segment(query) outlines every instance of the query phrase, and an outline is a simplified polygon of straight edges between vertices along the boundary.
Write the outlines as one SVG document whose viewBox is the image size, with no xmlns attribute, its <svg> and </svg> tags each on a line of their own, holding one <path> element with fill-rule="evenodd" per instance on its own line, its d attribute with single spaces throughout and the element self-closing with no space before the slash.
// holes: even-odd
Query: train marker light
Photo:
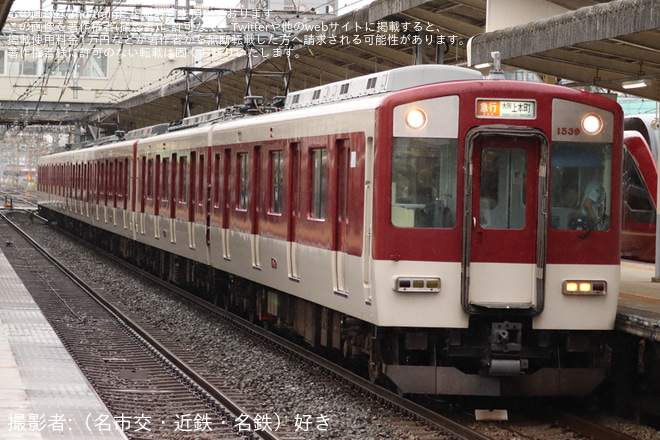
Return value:
<svg viewBox="0 0 660 440">
<path fill-rule="evenodd" d="M 440 278 L 430 277 L 399 277 L 395 279 L 394 290 L 398 292 L 411 292 L 432 293 L 436 293 L 440 292 L 441 282 Z"/>
<path fill-rule="evenodd" d="M 572 281 L 564 281 L 562 290 L 564 295 L 591 296 L 603 296 L 607 294 L 607 281 L 570 280 Z"/>
<path fill-rule="evenodd" d="M 592 135 L 597 135 L 602 130 L 603 126 L 603 122 L 600 116 L 594 113 L 589 113 L 582 118 L 582 128 L 587 134 Z"/>
<path fill-rule="evenodd" d="M 425 126 L 427 122 L 427 118 L 426 113 L 422 110 L 418 108 L 414 108 L 409 110 L 406 114 L 405 119 L 406 123 L 411 129 L 416 130 L 420 130 Z"/>
</svg>

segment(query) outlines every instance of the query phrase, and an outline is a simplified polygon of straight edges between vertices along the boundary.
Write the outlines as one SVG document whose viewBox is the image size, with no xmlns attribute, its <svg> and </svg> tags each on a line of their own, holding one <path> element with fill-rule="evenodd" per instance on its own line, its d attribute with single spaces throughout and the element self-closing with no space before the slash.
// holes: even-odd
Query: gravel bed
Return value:
<svg viewBox="0 0 660 440">
<path fill-rule="evenodd" d="M 92 251 L 37 222 L 31 225 L 17 216 L 16 220 L 39 242 L 77 274 L 95 288 L 101 287 L 106 296 L 119 298 L 126 307 L 152 324 L 176 336 L 180 344 L 196 354 L 208 367 L 209 371 L 232 384 L 246 396 L 262 404 L 257 413 L 290 427 L 295 427 L 297 416 L 306 422 L 295 433 L 302 439 L 394 439 L 411 440 L 411 434 L 393 425 L 402 418 L 385 407 L 358 394 L 347 386 L 273 348 L 252 340 L 232 327 L 207 316 L 201 316 L 198 311 L 165 295 L 156 288 L 124 270 L 114 267 Z M 437 437 L 429 432 L 429 438 Z"/>
<path fill-rule="evenodd" d="M 295 432 L 302 439 L 372 439 L 413 440 L 417 435 L 395 426 L 402 418 L 383 405 L 368 399 L 314 368 L 247 336 L 229 325 L 218 321 L 164 294 L 156 287 L 141 280 L 131 273 L 111 265 L 96 253 L 37 222 L 31 224 L 18 215 L 15 220 L 54 255 L 90 284 L 102 288 L 106 296 L 119 298 L 126 308 L 176 337 L 182 346 L 195 353 L 212 374 L 229 382 L 252 400 L 261 402 L 261 407 L 256 409 L 258 414 L 279 420 L 283 425 L 294 427 L 297 416 L 310 422 L 306 429 L 300 429 Z M 602 416 L 598 421 L 604 425 L 642 440 L 660 439 L 660 432 L 622 419 Z M 509 438 L 515 432 L 525 431 L 525 423 L 502 424 L 487 422 L 475 423 L 473 419 L 466 423 L 494 438 Z M 529 437 L 523 434 L 521 438 L 551 438 L 574 439 L 583 437 L 568 433 L 554 438 L 552 433 L 556 427 L 551 427 L 545 435 Z M 439 434 L 429 432 L 424 438 L 446 438 Z"/>
</svg>

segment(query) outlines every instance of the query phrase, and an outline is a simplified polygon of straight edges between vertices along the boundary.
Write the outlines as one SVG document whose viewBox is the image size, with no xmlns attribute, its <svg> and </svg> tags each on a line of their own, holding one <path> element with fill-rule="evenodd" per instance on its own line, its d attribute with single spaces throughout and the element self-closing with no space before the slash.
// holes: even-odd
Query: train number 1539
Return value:
<svg viewBox="0 0 660 440">
<path fill-rule="evenodd" d="M 560 135 L 567 135 L 576 136 L 580 134 L 580 130 L 579 128 L 565 127 L 558 127 L 557 130 L 557 134 Z"/>
</svg>

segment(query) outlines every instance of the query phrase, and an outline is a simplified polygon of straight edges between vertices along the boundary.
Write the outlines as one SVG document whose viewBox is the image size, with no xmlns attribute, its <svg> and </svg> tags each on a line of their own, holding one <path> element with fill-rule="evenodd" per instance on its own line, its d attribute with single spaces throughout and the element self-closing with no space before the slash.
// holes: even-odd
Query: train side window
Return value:
<svg viewBox="0 0 660 440">
<path fill-rule="evenodd" d="M 117 163 L 117 188 L 116 192 L 119 199 L 123 199 L 124 195 L 125 188 L 124 185 L 124 162 L 120 160 Z"/>
<path fill-rule="evenodd" d="M 176 208 L 176 203 L 178 199 L 177 191 L 178 191 L 180 187 L 180 183 L 178 179 L 179 168 L 178 167 L 178 155 L 174 152 L 171 157 L 171 167 L 169 179 L 167 181 L 167 185 L 170 190 L 169 197 L 171 197 L 167 199 L 171 201 L 170 206 L 170 214 L 173 218 Z"/>
<path fill-rule="evenodd" d="M 457 139 L 427 138 L 407 138 L 399 137 L 393 139 L 392 174 L 391 222 L 396 227 L 407 227 L 452 228 L 456 222 L 456 208 L 458 153 Z"/>
<path fill-rule="evenodd" d="M 338 189 L 339 193 L 338 216 L 339 220 L 345 222 L 347 218 L 348 190 L 350 148 L 348 139 L 344 139 L 337 142 L 339 154 L 339 176 Z"/>
<path fill-rule="evenodd" d="M 81 166 L 80 164 L 76 164 L 76 168 L 75 173 L 76 173 L 75 178 L 75 197 L 76 199 L 80 199 L 81 195 Z"/>
<path fill-rule="evenodd" d="M 131 187 L 131 182 L 129 178 L 131 174 L 131 166 L 132 162 L 127 158 L 124 163 L 124 207 L 127 208 L 128 206 L 128 199 Z"/>
<path fill-rule="evenodd" d="M 635 222 L 641 223 L 652 224 L 656 223 L 656 211 L 648 190 L 640 174 L 640 172 L 634 160 L 627 149 L 624 152 L 623 178 L 624 204 L 625 208 L 624 213 L 625 216 L 631 216 Z"/>
<path fill-rule="evenodd" d="M 611 144 L 568 142 L 553 142 L 551 152 L 550 199 L 550 224 L 552 228 L 562 230 L 585 230 L 589 229 L 604 230 L 609 228 L 610 220 L 611 195 L 612 151 Z"/>
<path fill-rule="evenodd" d="M 320 148 L 310 150 L 311 169 L 310 212 L 310 216 L 315 219 L 325 219 L 326 213 L 326 198 L 327 176 L 327 148 Z"/>
<path fill-rule="evenodd" d="M 83 165 L 83 177 L 82 196 L 82 200 L 84 201 L 88 201 L 87 194 L 88 196 L 88 164 L 86 163 L 84 164 Z"/>
<path fill-rule="evenodd" d="M 162 196 L 162 201 L 168 201 L 170 198 L 170 163 L 169 158 L 162 158 L 161 186 L 161 190 L 160 192 Z"/>
<path fill-rule="evenodd" d="M 188 183 L 189 175 L 188 158 L 184 156 L 179 158 L 179 173 L 178 171 L 179 187 L 178 193 L 179 199 L 179 203 L 187 203 L 188 193 Z"/>
<path fill-rule="evenodd" d="M 149 159 L 147 163 L 146 191 L 146 198 L 150 200 L 153 199 L 154 193 L 154 180 L 155 176 L 154 171 L 154 159 Z"/>
<path fill-rule="evenodd" d="M 100 176 L 101 183 L 100 188 L 100 193 L 101 195 L 105 195 L 107 187 L 107 182 L 106 163 L 104 162 L 101 163 Z"/>
<path fill-rule="evenodd" d="M 199 156 L 199 161 L 198 184 L 198 191 L 197 202 L 199 206 L 203 206 L 206 200 L 205 193 L 206 188 L 204 186 L 204 180 L 206 170 L 205 167 L 205 157 L 203 154 Z"/>
<path fill-rule="evenodd" d="M 282 195 L 283 183 L 283 151 L 272 151 L 270 154 L 270 163 L 269 170 L 270 174 L 269 203 L 269 214 L 282 214 L 282 201 L 283 193 Z"/>
<path fill-rule="evenodd" d="M 237 209 L 242 210 L 248 210 L 249 185 L 249 178 L 248 153 L 239 153 L 237 156 L 237 196 Z"/>
<path fill-rule="evenodd" d="M 214 202 L 213 204 L 215 208 L 220 208 L 220 192 L 221 188 L 220 186 L 221 180 L 221 176 L 220 172 L 222 168 L 221 167 L 221 154 L 217 153 L 219 154 L 215 154 L 214 167 Z"/>
<path fill-rule="evenodd" d="M 109 161 L 111 162 L 108 162 L 107 175 L 106 174 L 107 181 L 107 193 L 109 196 L 113 196 L 114 192 L 114 185 L 116 177 L 115 172 L 115 164 L 113 161 Z"/>
</svg>

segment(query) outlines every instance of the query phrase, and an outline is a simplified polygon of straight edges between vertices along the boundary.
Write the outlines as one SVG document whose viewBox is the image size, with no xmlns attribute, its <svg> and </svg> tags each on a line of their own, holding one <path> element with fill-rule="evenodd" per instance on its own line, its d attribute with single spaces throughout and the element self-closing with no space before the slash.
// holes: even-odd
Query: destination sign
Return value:
<svg viewBox="0 0 660 440">
<path fill-rule="evenodd" d="M 476 116 L 482 118 L 496 118 L 519 119 L 536 119 L 536 101 L 505 100 L 477 99 Z"/>
</svg>

